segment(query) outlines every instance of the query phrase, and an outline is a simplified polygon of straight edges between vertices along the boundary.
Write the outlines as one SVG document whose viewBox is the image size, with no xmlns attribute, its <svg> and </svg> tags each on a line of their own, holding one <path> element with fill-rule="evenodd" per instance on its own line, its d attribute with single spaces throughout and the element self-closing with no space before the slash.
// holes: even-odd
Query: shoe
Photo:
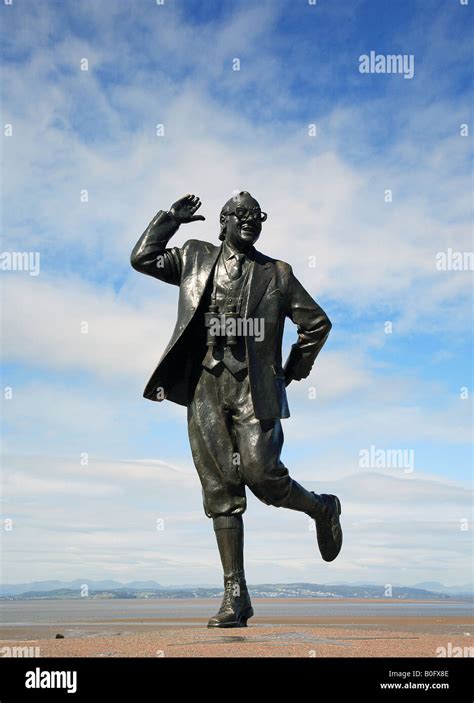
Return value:
<svg viewBox="0 0 474 703">
<path fill-rule="evenodd" d="M 218 613 L 209 620 L 207 627 L 212 628 L 222 628 L 247 627 L 247 620 L 254 614 L 244 576 L 232 575 L 224 578 L 224 595 L 222 603 Z"/>
<path fill-rule="evenodd" d="M 322 504 L 318 509 L 317 514 L 312 516 L 315 520 L 318 545 L 322 558 L 327 562 L 333 561 L 338 555 L 341 549 L 343 540 L 343 536 L 339 518 L 341 511 L 341 503 L 337 496 L 329 494 L 322 494 L 319 496 Z"/>
</svg>

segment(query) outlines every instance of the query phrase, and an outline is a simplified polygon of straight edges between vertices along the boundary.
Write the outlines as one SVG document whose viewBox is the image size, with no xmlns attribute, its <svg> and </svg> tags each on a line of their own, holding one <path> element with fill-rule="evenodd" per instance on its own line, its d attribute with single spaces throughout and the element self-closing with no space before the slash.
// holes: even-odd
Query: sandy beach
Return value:
<svg viewBox="0 0 474 703">
<path fill-rule="evenodd" d="M 393 630 L 366 629 L 355 626 L 350 629 L 325 626 L 268 626 L 254 625 L 232 630 L 209 630 L 204 627 L 186 628 L 162 627 L 158 630 L 102 636 L 88 636 L 60 639 L 45 639 L 22 641 L 0 641 L 0 647 L 30 647 L 41 657 L 364 657 L 438 657 L 437 650 L 450 642 L 452 647 L 470 648 L 472 637 L 457 635 L 447 638 L 440 635 Z"/>
<path fill-rule="evenodd" d="M 135 603 L 131 608 L 133 617 L 109 617 L 106 621 L 56 622 L 29 623 L 22 626 L 14 622 L 3 628 L 0 643 L 4 655 L 16 647 L 23 647 L 24 656 L 67 657 L 342 657 L 440 657 L 440 648 L 445 648 L 448 656 L 461 652 L 464 657 L 474 655 L 474 620 L 465 614 L 416 615 L 384 614 L 377 615 L 377 603 L 373 613 L 366 612 L 364 603 L 364 614 L 298 614 L 298 608 L 306 604 L 303 598 L 284 602 L 285 609 L 253 617 L 247 628 L 229 629 L 206 629 L 207 618 L 201 613 L 212 614 L 218 605 L 217 600 L 204 600 L 191 604 L 194 611 L 186 614 L 182 624 L 164 608 L 160 613 L 154 605 L 137 616 Z M 254 606 L 257 613 L 275 605 L 267 599 L 256 599 Z M 345 599 L 343 605 L 352 611 L 350 599 Z M 38 602 L 36 608 L 47 608 L 43 602 Z M 56 634 L 62 634 L 64 639 L 55 639 Z M 296 612 L 288 615 L 288 608 Z M 334 603 L 328 600 L 328 609 Z"/>
</svg>

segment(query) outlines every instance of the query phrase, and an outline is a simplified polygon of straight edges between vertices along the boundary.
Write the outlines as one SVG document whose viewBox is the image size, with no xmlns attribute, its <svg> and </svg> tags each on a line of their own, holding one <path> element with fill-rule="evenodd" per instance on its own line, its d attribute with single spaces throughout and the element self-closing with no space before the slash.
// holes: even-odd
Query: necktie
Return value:
<svg viewBox="0 0 474 703">
<path fill-rule="evenodd" d="M 233 281 L 237 280 L 242 274 L 242 266 L 245 258 L 244 254 L 234 254 L 234 261 L 232 266 L 229 272 L 229 278 Z"/>
</svg>

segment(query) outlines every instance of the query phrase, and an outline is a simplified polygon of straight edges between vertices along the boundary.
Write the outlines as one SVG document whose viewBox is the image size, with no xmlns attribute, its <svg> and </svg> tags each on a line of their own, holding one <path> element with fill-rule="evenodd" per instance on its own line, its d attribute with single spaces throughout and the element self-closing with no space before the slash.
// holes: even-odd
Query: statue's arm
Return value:
<svg viewBox="0 0 474 703">
<path fill-rule="evenodd" d="M 168 241 L 178 229 L 179 224 L 168 212 L 160 210 L 150 223 L 132 250 L 130 261 L 133 268 L 138 271 L 175 285 L 180 285 L 182 261 L 180 248 L 175 247 L 170 249 L 166 248 Z"/>
<path fill-rule="evenodd" d="M 304 288 L 291 271 L 289 280 L 287 316 L 297 325 L 298 340 L 292 347 L 284 368 L 287 386 L 292 380 L 300 380 L 308 376 L 316 358 L 326 341 L 332 326 L 331 322 L 323 310 Z"/>
<path fill-rule="evenodd" d="M 178 247 L 166 248 L 169 240 L 176 232 L 181 224 L 205 219 L 202 215 L 194 215 L 201 204 L 199 197 L 188 194 L 174 203 L 168 212 L 160 210 L 150 223 L 132 250 L 130 261 L 133 268 L 138 271 L 175 285 L 179 285 L 181 280 L 182 264 L 182 252 Z"/>
</svg>

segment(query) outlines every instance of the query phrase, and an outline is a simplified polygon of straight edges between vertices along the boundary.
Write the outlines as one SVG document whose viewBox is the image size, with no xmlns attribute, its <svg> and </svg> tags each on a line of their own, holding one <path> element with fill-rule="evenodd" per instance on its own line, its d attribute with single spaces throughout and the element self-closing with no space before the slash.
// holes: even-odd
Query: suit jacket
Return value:
<svg viewBox="0 0 474 703">
<path fill-rule="evenodd" d="M 299 380 L 308 376 L 315 360 L 326 340 L 332 325 L 326 314 L 295 277 L 289 264 L 269 257 L 255 250 L 247 298 L 244 307 L 244 318 L 264 318 L 264 335 L 260 342 L 255 336 L 245 336 L 251 394 L 256 417 L 261 420 L 290 417 L 285 386 L 292 380 Z M 131 266 L 140 272 L 180 287 L 177 323 L 171 338 L 144 391 L 144 397 L 153 400 L 167 399 L 182 405 L 188 405 L 190 398 L 190 384 L 196 364 L 201 362 L 206 348 L 198 349 L 197 337 L 204 346 L 202 333 L 204 329 L 203 311 L 207 306 L 205 293 L 212 284 L 212 273 L 222 247 L 198 240 L 189 240 L 181 247 L 166 248 L 167 243 L 179 226 L 167 212 L 160 211 L 151 222 L 133 249 L 131 256 Z M 282 363 L 282 338 L 286 316 L 297 325 L 298 337 L 283 368 Z"/>
</svg>

